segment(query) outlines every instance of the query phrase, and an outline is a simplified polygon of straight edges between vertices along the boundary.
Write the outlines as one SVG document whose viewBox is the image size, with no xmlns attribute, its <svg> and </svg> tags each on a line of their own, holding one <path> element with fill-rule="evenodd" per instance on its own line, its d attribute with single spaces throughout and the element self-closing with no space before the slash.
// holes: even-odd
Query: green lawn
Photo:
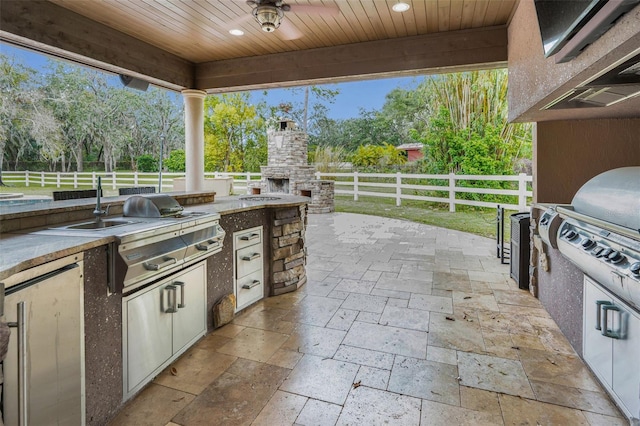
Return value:
<svg viewBox="0 0 640 426">
<path fill-rule="evenodd" d="M 391 199 L 374 197 L 359 197 L 359 201 L 353 201 L 352 197 L 335 195 L 336 211 L 341 212 L 359 213 L 405 220 L 467 232 L 495 239 L 496 233 L 496 210 L 490 209 L 473 209 L 468 207 L 458 206 L 456 213 L 449 213 L 448 206 L 410 200 L 403 200 L 401 207 L 396 207 L 395 200 Z M 514 212 L 505 210 L 505 240 L 508 241 L 509 235 L 509 215 Z"/>
<path fill-rule="evenodd" d="M 335 195 L 336 211 L 365 214 L 407 220 L 471 233 L 486 237 L 495 238 L 496 232 L 496 211 L 492 209 L 474 209 L 458 205 L 456 213 L 449 213 L 447 205 L 441 205 L 411 200 L 402 200 L 402 207 L 395 207 L 395 199 L 361 196 L 357 202 L 353 201 L 352 197 L 342 195 Z M 30 187 L 6 186 L 0 186 L 0 193 L 22 193 L 26 195 L 51 195 L 54 190 L 73 189 L 72 187 L 59 188 L 35 186 L 31 185 Z M 509 241 L 509 214 L 514 213 L 508 210 L 505 214 L 505 240 Z M 106 197 L 115 196 L 119 193 L 107 187 L 103 189 Z"/>
</svg>

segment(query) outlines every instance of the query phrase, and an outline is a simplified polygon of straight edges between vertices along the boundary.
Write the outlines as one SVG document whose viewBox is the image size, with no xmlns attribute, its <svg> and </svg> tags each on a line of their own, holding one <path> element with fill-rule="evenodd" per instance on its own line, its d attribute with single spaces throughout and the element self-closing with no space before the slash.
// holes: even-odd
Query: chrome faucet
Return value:
<svg viewBox="0 0 640 426">
<path fill-rule="evenodd" d="M 101 181 L 101 177 L 98 177 L 97 191 L 96 198 L 96 206 L 93 213 L 96 218 L 96 222 L 99 228 L 102 223 L 102 216 L 108 215 L 109 205 L 106 210 L 101 210 L 101 194 L 102 190 Z"/>
</svg>

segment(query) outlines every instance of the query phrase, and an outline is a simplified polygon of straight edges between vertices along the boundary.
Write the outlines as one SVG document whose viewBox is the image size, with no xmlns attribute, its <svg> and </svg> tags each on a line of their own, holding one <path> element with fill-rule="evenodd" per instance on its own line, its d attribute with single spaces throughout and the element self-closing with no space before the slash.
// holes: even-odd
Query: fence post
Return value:
<svg viewBox="0 0 640 426">
<path fill-rule="evenodd" d="M 356 170 L 354 173 L 353 183 L 354 201 L 358 201 L 358 173 Z"/>
<path fill-rule="evenodd" d="M 316 180 L 320 180 L 321 179 L 321 175 L 319 171 L 316 171 L 315 174 Z"/>
<path fill-rule="evenodd" d="M 93 172 L 92 173 L 92 178 L 91 187 L 94 188 L 96 187 L 96 175 L 95 171 Z"/>
<path fill-rule="evenodd" d="M 251 172 L 247 172 L 246 175 L 246 194 L 249 195 L 251 194 L 251 190 L 250 186 L 251 180 Z"/>
<path fill-rule="evenodd" d="M 60 188 L 60 172 L 56 172 L 56 187 L 59 188 Z"/>
<path fill-rule="evenodd" d="M 78 188 L 78 176 L 77 171 L 74 171 L 73 177 L 74 181 L 74 188 Z"/>
<path fill-rule="evenodd" d="M 519 176 L 518 187 L 519 209 L 522 213 L 522 211 L 526 211 L 527 207 L 526 208 L 527 203 L 526 192 L 526 180 L 525 180 L 527 175 L 524 173 L 520 173 Z"/>
<path fill-rule="evenodd" d="M 115 190 L 116 188 L 116 179 L 117 179 L 115 170 L 113 171 L 112 172 L 112 189 Z"/>
<path fill-rule="evenodd" d="M 397 171 L 396 176 L 396 206 L 399 207 L 401 206 L 401 197 L 402 193 L 401 184 L 402 182 L 401 177 L 401 173 Z"/>
<path fill-rule="evenodd" d="M 41 187 L 44 187 L 45 185 L 45 172 L 43 171 L 41 171 Z"/>
<path fill-rule="evenodd" d="M 29 187 L 29 171 L 27 171 L 29 170 L 25 171 L 25 186 L 28 187 Z"/>
<path fill-rule="evenodd" d="M 455 191 L 456 183 L 456 176 L 454 173 L 450 173 L 449 176 L 449 211 L 451 212 L 455 212 L 456 210 L 456 189 Z"/>
<path fill-rule="evenodd" d="M 139 177 L 138 175 L 138 171 L 136 171 L 138 170 L 134 171 L 134 185 L 132 186 L 137 187 L 138 187 L 138 181 Z"/>
</svg>

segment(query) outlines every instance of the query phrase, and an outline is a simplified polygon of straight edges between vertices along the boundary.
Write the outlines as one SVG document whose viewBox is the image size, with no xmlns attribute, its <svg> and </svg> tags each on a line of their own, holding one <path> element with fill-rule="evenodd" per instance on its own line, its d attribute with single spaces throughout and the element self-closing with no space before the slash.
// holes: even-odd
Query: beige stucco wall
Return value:
<svg viewBox="0 0 640 426">
<path fill-rule="evenodd" d="M 640 97 L 605 108 L 598 108 L 539 111 L 542 107 L 574 87 L 592 77 L 598 72 L 610 66 L 627 55 L 640 49 L 640 4 L 622 17 L 613 27 L 569 63 L 556 64 L 554 57 L 545 59 L 533 0 L 520 1 L 508 29 L 508 56 L 509 86 L 508 95 L 510 120 L 525 122 L 572 119 L 626 117 L 640 117 Z"/>
<path fill-rule="evenodd" d="M 640 118 L 630 119 L 568 120 L 543 122 L 537 123 L 534 133 L 534 202 L 555 203 L 570 203 L 577 190 L 590 178 L 609 169 L 627 166 L 640 165 Z"/>
</svg>

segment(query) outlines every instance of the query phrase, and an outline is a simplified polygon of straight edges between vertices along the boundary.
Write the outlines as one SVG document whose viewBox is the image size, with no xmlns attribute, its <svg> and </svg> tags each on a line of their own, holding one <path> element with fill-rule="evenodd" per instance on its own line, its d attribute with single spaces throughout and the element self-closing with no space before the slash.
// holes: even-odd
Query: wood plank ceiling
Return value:
<svg viewBox="0 0 640 426">
<path fill-rule="evenodd" d="M 518 0 L 405 0 L 412 7 L 405 13 L 396 13 L 391 9 L 397 0 L 288 0 L 288 4 L 336 7 L 340 10 L 335 16 L 319 13 L 285 12 L 285 19 L 301 33 L 302 37 L 292 40 L 284 40 L 281 30 L 270 33 L 263 32 L 251 15 L 252 6 L 241 0 L 51 0 L 51 2 L 196 64 L 201 63 L 344 45 L 460 30 L 507 25 Z M 244 31 L 244 36 L 232 36 L 228 31 L 235 28 Z"/>
</svg>

